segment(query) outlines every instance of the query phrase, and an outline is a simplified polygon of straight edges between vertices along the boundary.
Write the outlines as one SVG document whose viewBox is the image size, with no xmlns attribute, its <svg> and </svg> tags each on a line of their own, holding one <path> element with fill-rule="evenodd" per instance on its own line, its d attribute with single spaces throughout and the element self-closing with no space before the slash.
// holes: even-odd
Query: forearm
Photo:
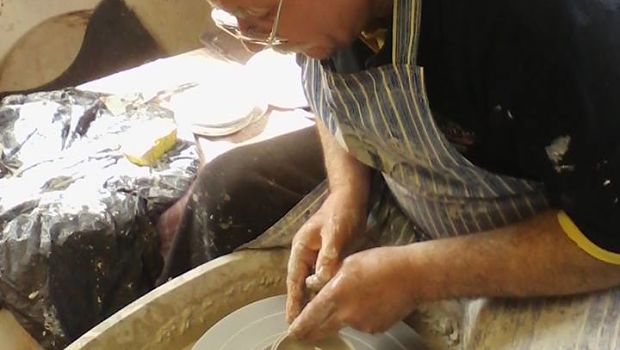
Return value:
<svg viewBox="0 0 620 350">
<path fill-rule="evenodd" d="M 368 199 L 370 179 L 370 171 L 368 167 L 361 163 L 340 146 L 319 119 L 317 125 L 324 153 L 325 163 L 331 193 L 339 192 L 351 196 L 355 196 L 356 201 L 362 203 L 366 203 Z"/>
<path fill-rule="evenodd" d="M 565 235 L 558 223 L 555 212 L 548 211 L 524 222 L 494 231 L 414 244 L 403 248 L 412 275 L 409 286 L 422 301 L 428 301 L 459 297 L 514 297 L 566 295 L 605 289 L 620 284 L 620 266 L 608 264 L 595 259 L 582 250 Z"/>
</svg>

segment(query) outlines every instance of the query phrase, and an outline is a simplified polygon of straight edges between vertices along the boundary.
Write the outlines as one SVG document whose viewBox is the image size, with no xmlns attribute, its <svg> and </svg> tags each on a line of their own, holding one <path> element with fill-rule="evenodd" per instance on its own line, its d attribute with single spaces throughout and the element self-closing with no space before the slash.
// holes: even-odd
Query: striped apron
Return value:
<svg viewBox="0 0 620 350">
<path fill-rule="evenodd" d="M 523 220 L 547 208 L 548 204 L 541 184 L 489 172 L 472 164 L 451 145 L 438 128 L 431 112 L 424 84 L 424 70 L 416 62 L 421 6 L 420 0 L 395 0 L 393 22 L 393 48 L 391 64 L 351 74 L 344 74 L 331 71 L 316 60 L 301 57 L 304 88 L 311 107 L 342 146 L 360 161 L 377 170 L 380 180 L 373 183 L 372 204 L 365 247 L 408 244 L 413 242 L 489 230 Z M 615 348 L 620 316 L 620 294 L 614 290 L 593 296 L 516 302 L 512 303 L 481 300 L 461 304 L 462 310 L 442 337 L 456 347 L 471 349 L 531 349 L 582 348 L 582 344 L 593 345 L 592 349 Z M 319 206 L 326 195 L 326 186 L 321 186 L 262 236 L 245 247 L 262 247 L 285 246 L 290 243 L 292 235 Z M 558 315 L 571 314 L 571 320 Z"/>
<path fill-rule="evenodd" d="M 398 1 L 395 7 L 392 64 L 352 74 L 340 74 L 329 71 L 316 60 L 302 59 L 304 86 L 313 109 L 342 146 L 362 162 L 379 171 L 398 205 L 418 227 L 418 238 L 435 238 L 489 230 L 525 219 L 548 207 L 541 184 L 491 173 L 472 164 L 449 143 L 438 128 L 431 113 L 424 84 L 424 70 L 415 63 L 420 9 L 416 1 Z"/>
</svg>

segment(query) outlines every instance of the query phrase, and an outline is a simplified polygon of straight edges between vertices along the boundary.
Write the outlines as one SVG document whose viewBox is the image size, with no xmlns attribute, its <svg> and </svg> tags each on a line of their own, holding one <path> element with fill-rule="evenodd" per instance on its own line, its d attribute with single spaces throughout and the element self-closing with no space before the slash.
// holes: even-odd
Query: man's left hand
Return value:
<svg viewBox="0 0 620 350">
<path fill-rule="evenodd" d="M 416 300 L 412 281 L 415 277 L 411 270 L 411 262 L 408 256 L 406 247 L 384 247 L 364 251 L 350 256 L 344 260 L 343 264 L 335 276 L 304 309 L 291 325 L 288 331 L 293 337 L 306 340 L 317 340 L 337 332 L 342 328 L 348 326 L 367 333 L 375 333 L 385 331 L 412 311 Z"/>
</svg>

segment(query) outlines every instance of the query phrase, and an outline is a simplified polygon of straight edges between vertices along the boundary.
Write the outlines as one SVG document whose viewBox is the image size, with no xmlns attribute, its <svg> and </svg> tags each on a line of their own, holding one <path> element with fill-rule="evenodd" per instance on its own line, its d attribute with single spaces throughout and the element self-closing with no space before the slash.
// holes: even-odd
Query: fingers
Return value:
<svg viewBox="0 0 620 350">
<path fill-rule="evenodd" d="M 288 264 L 287 285 L 286 320 L 290 323 L 298 316 L 302 309 L 305 301 L 305 280 L 311 273 L 316 260 L 320 237 L 318 233 L 320 226 L 308 221 L 308 224 L 304 225 L 296 235 L 292 245 L 292 248 Z"/>
<path fill-rule="evenodd" d="M 309 341 L 315 341 L 320 340 L 328 336 L 336 333 L 345 326 L 338 315 L 335 302 L 331 300 L 330 293 L 319 293 L 304 309 L 294 321 L 289 328 L 288 332 L 292 337 Z"/>
<path fill-rule="evenodd" d="M 321 230 L 321 248 L 318 254 L 316 265 L 316 276 L 314 280 L 308 281 L 314 286 L 320 289 L 335 275 L 339 268 L 341 263 L 341 255 L 343 248 L 351 235 L 351 226 L 354 224 L 350 222 L 343 222 L 337 218 L 331 217 Z"/>
<path fill-rule="evenodd" d="M 291 252 L 291 257 L 288 264 L 287 287 L 286 316 L 287 322 L 291 323 L 300 313 L 305 301 L 305 280 L 312 270 L 313 263 L 316 258 L 316 253 L 298 245 L 299 248 L 293 248 L 299 250 L 294 256 Z"/>
<path fill-rule="evenodd" d="M 290 324 L 300 313 L 307 299 L 307 291 L 317 292 L 331 280 L 340 268 L 342 251 L 350 238 L 353 230 L 356 225 L 356 218 L 348 215 L 340 217 L 329 209 L 321 215 L 315 214 L 299 231 L 294 238 L 288 269 L 286 318 Z M 312 276 L 313 269 L 315 270 Z"/>
</svg>

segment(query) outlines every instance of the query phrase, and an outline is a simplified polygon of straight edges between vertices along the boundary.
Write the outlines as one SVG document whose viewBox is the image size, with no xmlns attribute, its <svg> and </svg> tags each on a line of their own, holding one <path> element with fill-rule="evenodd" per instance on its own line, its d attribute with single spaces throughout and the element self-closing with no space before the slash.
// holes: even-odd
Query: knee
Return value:
<svg viewBox="0 0 620 350">
<path fill-rule="evenodd" d="M 229 153 L 217 158 L 208 164 L 202 167 L 198 174 L 193 186 L 190 200 L 193 204 L 210 208 L 220 208 L 228 206 L 231 201 L 241 197 L 254 183 L 256 171 L 255 167 L 256 162 L 249 154 L 238 154 L 234 152 Z"/>
</svg>

